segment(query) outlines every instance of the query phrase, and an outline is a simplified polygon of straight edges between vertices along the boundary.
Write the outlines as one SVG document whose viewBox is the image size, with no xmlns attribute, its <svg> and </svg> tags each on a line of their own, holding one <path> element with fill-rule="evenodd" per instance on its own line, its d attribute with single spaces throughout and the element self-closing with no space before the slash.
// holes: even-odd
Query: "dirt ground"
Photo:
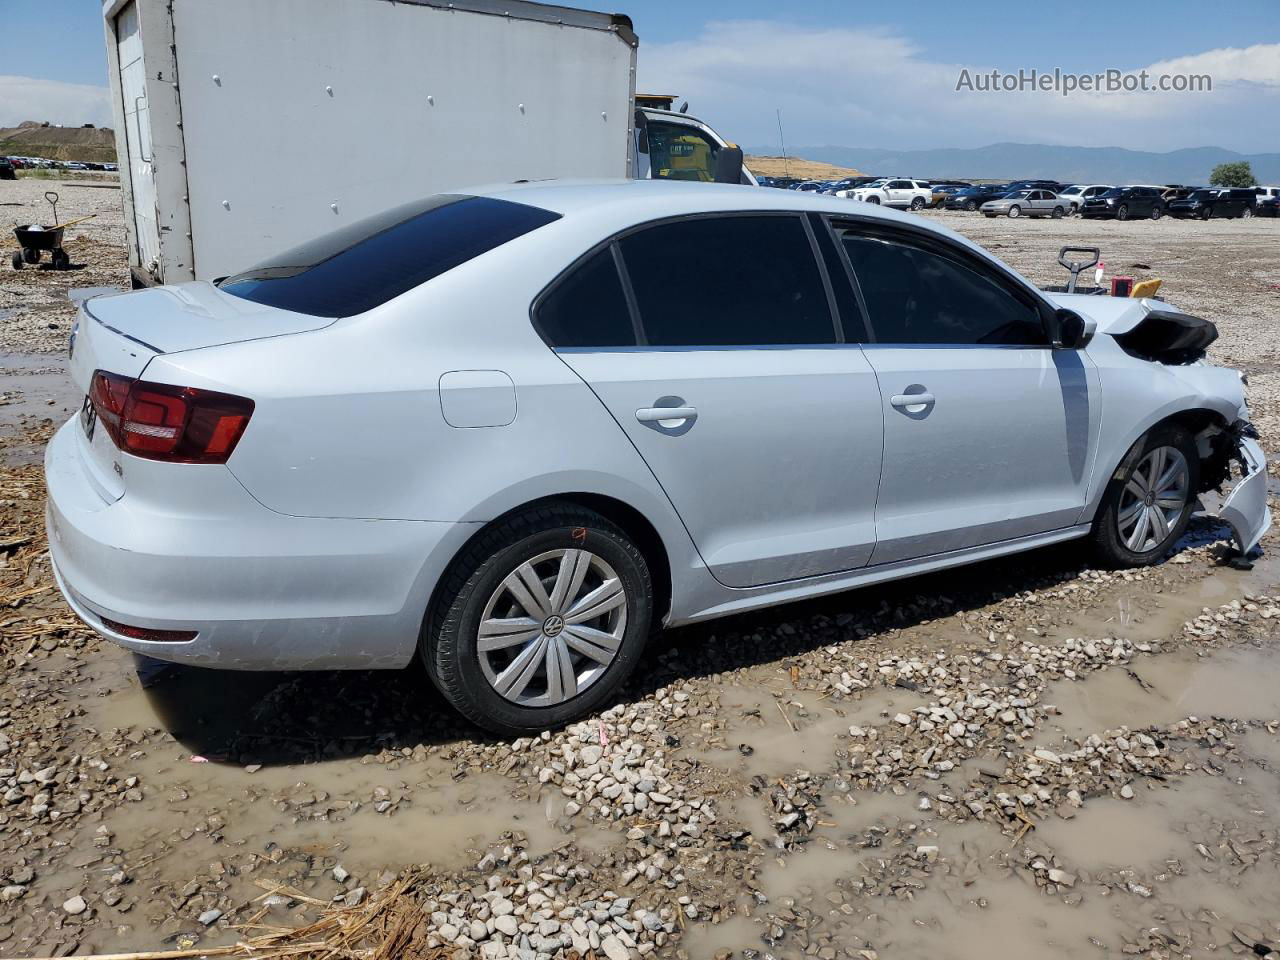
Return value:
<svg viewBox="0 0 1280 960">
<path fill-rule="evenodd" d="M 149 950 L 200 952 L 285 931 L 302 956 L 325 956 L 432 957 L 947 958 L 1212 957 L 1264 955 L 1280 941 L 1280 577 L 1274 533 L 1252 571 L 1230 568 L 1223 526 L 1198 518 L 1168 562 L 1134 573 L 1095 571 L 1078 548 L 1054 549 L 664 634 L 617 706 L 567 730 L 513 742 L 494 740 L 455 718 L 420 673 L 227 674 L 143 662 L 88 634 L 59 599 L 46 556 L 40 446 L 79 402 L 62 373 L 72 287 L 125 281 L 118 193 L 58 186 L 66 214 L 100 211 L 69 248 L 80 272 L 0 271 L 0 782 L 0 955 L 38 957 Z M 1280 222 L 987 221 L 977 214 L 926 213 L 980 242 L 1041 284 L 1062 282 L 1056 249 L 1067 242 L 1101 244 L 1109 272 L 1162 277 L 1169 300 L 1220 324 L 1214 359 L 1246 369 L 1265 447 L 1279 453 L 1275 319 L 1280 315 Z M 37 219 L 43 188 L 0 182 L 0 203 L 20 201 L 12 220 Z"/>
</svg>

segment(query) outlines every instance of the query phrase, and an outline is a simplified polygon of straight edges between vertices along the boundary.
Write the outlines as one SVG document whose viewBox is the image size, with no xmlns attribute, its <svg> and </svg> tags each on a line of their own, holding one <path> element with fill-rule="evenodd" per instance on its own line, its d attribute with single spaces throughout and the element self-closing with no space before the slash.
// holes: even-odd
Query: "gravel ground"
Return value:
<svg viewBox="0 0 1280 960">
<path fill-rule="evenodd" d="M 1226 567 L 1225 529 L 1198 519 L 1168 563 L 1129 574 L 1090 570 L 1078 549 L 1055 549 L 665 634 L 650 651 L 647 667 L 614 708 L 563 731 L 511 742 L 489 739 L 445 709 L 417 668 L 398 673 L 236 675 L 140 663 L 81 628 L 55 593 L 45 552 L 39 447 L 75 403 L 55 356 L 65 341 L 65 286 L 124 282 L 116 193 L 66 188 L 63 208 L 104 208 L 71 257 L 93 264 L 77 275 L 6 272 L 0 397 L 0 954 L 34 957 L 130 950 L 202 950 L 255 938 L 262 944 L 327 942 L 341 957 L 382 942 L 386 957 L 810 957 L 861 960 L 895 957 L 1260 956 L 1280 941 L 1280 635 L 1280 568 L 1268 553 L 1250 572 Z M 1163 276 L 1170 300 L 1220 323 L 1215 358 L 1247 368 L 1265 445 L 1276 454 L 1274 338 L 1265 325 L 1280 305 L 1280 222 L 1094 224 L 1077 221 L 1001 221 L 928 213 L 969 234 L 1040 283 L 1061 282 L 1057 246 L 1096 241 L 1111 271 Z"/>
</svg>

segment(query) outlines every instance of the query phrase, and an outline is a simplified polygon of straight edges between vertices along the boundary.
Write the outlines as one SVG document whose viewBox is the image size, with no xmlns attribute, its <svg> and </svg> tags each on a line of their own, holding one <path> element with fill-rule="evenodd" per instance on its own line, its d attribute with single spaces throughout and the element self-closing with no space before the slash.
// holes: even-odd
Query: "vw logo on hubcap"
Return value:
<svg viewBox="0 0 1280 960">
<path fill-rule="evenodd" d="M 550 615 L 544 622 L 542 626 L 542 631 L 545 636 L 550 637 L 554 637 L 560 634 L 563 630 L 565 626 L 565 622 L 562 616 L 558 615 Z"/>
</svg>

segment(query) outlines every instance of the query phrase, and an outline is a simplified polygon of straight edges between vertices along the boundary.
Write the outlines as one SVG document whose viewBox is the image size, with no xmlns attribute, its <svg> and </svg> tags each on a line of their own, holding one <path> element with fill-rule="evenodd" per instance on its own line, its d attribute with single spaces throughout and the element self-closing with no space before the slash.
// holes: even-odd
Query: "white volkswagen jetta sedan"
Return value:
<svg viewBox="0 0 1280 960">
<path fill-rule="evenodd" d="M 962 236 L 893 211 L 790 191 L 647 182 L 520 185 L 422 200 L 348 227 L 218 283 L 196 282 L 87 301 L 73 333 L 71 369 L 86 401 L 47 448 L 49 542 L 59 582 L 72 608 L 101 635 L 148 656 L 227 669 L 400 668 L 419 655 L 444 696 L 474 722 L 505 734 L 544 730 L 603 705 L 635 667 L 651 631 L 1087 536 L 1108 565 L 1152 564 L 1167 553 L 1184 529 L 1202 490 L 1234 483 L 1222 514 L 1247 552 L 1268 526 L 1263 453 L 1251 436 L 1240 375 L 1202 360 L 1213 326 L 1152 301 L 1044 294 Z"/>
</svg>

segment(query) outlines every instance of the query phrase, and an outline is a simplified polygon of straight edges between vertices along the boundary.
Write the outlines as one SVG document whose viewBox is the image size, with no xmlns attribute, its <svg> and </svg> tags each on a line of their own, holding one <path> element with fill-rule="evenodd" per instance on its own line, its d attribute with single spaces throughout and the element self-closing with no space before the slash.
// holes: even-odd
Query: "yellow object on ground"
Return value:
<svg viewBox="0 0 1280 960">
<path fill-rule="evenodd" d="M 1154 296 L 1162 284 L 1162 279 L 1158 278 L 1152 278 L 1134 284 L 1130 293 L 1131 298 L 1142 298 Z"/>
</svg>

